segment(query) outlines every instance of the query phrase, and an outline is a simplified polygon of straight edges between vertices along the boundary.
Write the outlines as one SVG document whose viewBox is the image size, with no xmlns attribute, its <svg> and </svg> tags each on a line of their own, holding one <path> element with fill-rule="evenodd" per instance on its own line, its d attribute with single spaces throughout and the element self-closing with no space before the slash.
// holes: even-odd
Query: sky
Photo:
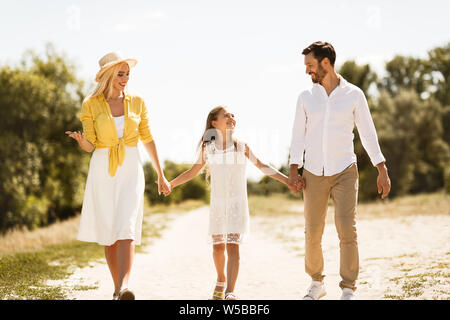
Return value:
<svg viewBox="0 0 450 320">
<path fill-rule="evenodd" d="M 286 0 L 266 1 L 262 0 L 192 1 L 173 0 L 129 1 L 60 1 L 3 0 L 0 13 L 1 25 L 0 34 L 2 42 L 0 53 L 0 65 L 15 65 L 27 48 L 43 53 L 46 41 L 53 43 L 57 51 L 64 54 L 77 65 L 77 75 L 93 86 L 99 59 L 108 52 L 117 51 L 125 58 L 137 58 L 138 64 L 131 72 L 129 91 L 143 96 L 148 109 L 151 129 L 161 162 L 169 160 L 181 163 L 194 163 L 196 146 L 203 132 L 208 112 L 215 106 L 224 105 L 235 114 L 236 123 L 235 136 L 247 142 L 259 160 L 278 167 L 287 163 L 297 95 L 311 85 L 310 77 L 306 75 L 301 50 L 318 39 L 332 43 L 337 53 L 336 68 L 350 58 L 359 63 L 367 63 L 382 76 L 385 62 L 398 54 L 425 58 L 429 50 L 450 42 L 450 1 L 442 0 L 414 1 L 386 1 L 328 0 L 318 1 Z M 264 175 L 255 167 L 248 165 L 248 177 L 256 181 Z M 140 150 L 145 159 L 149 159 L 141 145 Z"/>
</svg>

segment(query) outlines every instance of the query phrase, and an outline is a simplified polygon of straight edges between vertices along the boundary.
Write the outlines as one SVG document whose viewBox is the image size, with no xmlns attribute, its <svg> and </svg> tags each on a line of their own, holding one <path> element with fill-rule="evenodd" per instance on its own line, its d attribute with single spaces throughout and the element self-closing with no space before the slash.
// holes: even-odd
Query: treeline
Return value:
<svg viewBox="0 0 450 320">
<path fill-rule="evenodd" d="M 423 59 L 413 57 L 397 56 L 386 63 L 384 76 L 380 77 L 367 65 L 359 66 L 352 61 L 345 62 L 339 71 L 347 80 L 360 87 L 366 94 L 377 131 L 381 148 L 385 158 L 392 184 L 391 197 L 440 190 L 450 192 L 450 42 L 445 46 L 435 48 L 428 52 L 428 57 Z M 356 129 L 355 132 L 355 151 L 357 155 L 360 174 L 360 186 L 359 199 L 370 200 L 377 197 L 376 179 L 378 171 L 373 168 L 369 158 L 363 148 Z"/>
<path fill-rule="evenodd" d="M 64 56 L 57 54 L 51 45 L 47 45 L 45 54 L 39 55 L 32 51 L 26 52 L 17 67 L 4 66 L 0 68 L 0 108 L 2 112 L 0 119 L 0 157 L 1 161 L 0 172 L 0 231 L 3 232 L 13 227 L 22 226 L 32 228 L 49 224 L 57 220 L 72 216 L 80 209 L 86 175 L 88 167 L 89 156 L 65 136 L 64 131 L 72 129 L 80 129 L 80 123 L 77 116 L 83 97 L 83 82 L 75 77 L 75 67 Z"/>
<path fill-rule="evenodd" d="M 3 115 L 0 119 L 0 158 L 3 164 L 0 168 L 0 233 L 14 227 L 36 228 L 75 215 L 81 208 L 90 156 L 64 134 L 66 130 L 81 130 L 81 124 L 78 118 L 82 101 L 87 91 L 83 81 L 77 78 L 75 65 L 65 56 L 56 52 L 52 45 L 47 45 L 45 53 L 41 55 L 29 50 L 25 53 L 18 66 L 0 66 L 0 106 Z M 427 192 L 443 189 L 450 192 L 450 44 L 430 50 L 426 59 L 398 56 L 386 63 L 386 74 L 380 77 L 367 65 L 359 65 L 352 61 L 345 62 L 339 69 L 339 73 L 366 93 L 377 130 L 381 147 L 386 159 L 392 183 L 391 197 L 412 193 Z M 150 163 L 145 163 L 144 168 L 146 179 L 146 196 L 151 203 L 177 203 L 186 199 L 209 199 L 209 188 L 204 172 L 188 183 L 176 188 L 168 198 L 158 194 L 155 182 L 156 174 Z M 370 200 L 377 197 L 376 179 L 377 173 L 361 144 L 355 128 L 355 151 L 357 155 L 360 175 L 359 200 Z M 285 186 L 267 177 L 263 177 L 259 182 L 248 182 L 248 193 L 268 195 L 274 192 L 291 193 Z M 170 180 L 191 166 L 167 161 L 164 166 L 165 176 Z M 287 175 L 288 171 L 287 164 L 278 169 Z"/>
</svg>

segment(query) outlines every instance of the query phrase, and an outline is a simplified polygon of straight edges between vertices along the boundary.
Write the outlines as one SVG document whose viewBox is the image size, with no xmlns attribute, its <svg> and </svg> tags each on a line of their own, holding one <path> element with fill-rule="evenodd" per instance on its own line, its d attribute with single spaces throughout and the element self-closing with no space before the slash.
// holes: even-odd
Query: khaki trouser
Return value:
<svg viewBox="0 0 450 320">
<path fill-rule="evenodd" d="M 337 174 L 330 176 L 317 176 L 304 169 L 302 175 L 306 183 L 306 187 L 303 191 L 304 197 L 305 229 L 305 271 L 316 281 L 320 281 L 324 278 L 323 271 L 324 266 L 321 242 L 324 229 L 329 197 L 331 196 L 334 202 L 335 210 L 335 223 L 340 243 L 340 275 L 342 280 L 339 284 L 341 288 L 347 288 L 356 289 L 355 285 L 359 270 L 359 259 L 356 228 L 356 213 L 358 186 L 358 173 L 357 164 L 353 163 L 343 171 Z"/>
</svg>

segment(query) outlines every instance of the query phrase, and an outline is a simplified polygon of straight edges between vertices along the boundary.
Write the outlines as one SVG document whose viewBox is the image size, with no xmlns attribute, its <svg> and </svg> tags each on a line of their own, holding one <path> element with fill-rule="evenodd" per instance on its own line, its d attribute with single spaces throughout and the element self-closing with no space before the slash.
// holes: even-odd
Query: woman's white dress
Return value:
<svg viewBox="0 0 450 320">
<path fill-rule="evenodd" d="M 90 160 L 88 176 L 87 178 L 77 239 L 82 241 L 93 242 L 107 246 L 113 245 L 117 240 L 132 239 L 138 246 L 141 242 L 141 237 L 143 214 L 145 181 L 141 158 L 137 147 L 125 146 L 125 155 L 124 162 L 119 166 L 115 175 L 111 177 L 108 172 L 109 161 L 108 148 L 95 149 Z M 119 138 L 123 137 L 124 125 L 124 116 L 114 117 L 117 133 Z"/>
<path fill-rule="evenodd" d="M 208 238 L 210 243 L 214 244 L 225 243 L 230 243 L 241 244 L 249 234 L 249 214 L 247 192 L 247 186 L 246 171 L 247 159 L 245 155 L 245 144 L 239 141 L 236 150 L 234 144 L 225 150 L 218 149 L 214 142 L 205 144 L 206 161 L 210 168 L 211 190 L 209 224 Z"/>
</svg>

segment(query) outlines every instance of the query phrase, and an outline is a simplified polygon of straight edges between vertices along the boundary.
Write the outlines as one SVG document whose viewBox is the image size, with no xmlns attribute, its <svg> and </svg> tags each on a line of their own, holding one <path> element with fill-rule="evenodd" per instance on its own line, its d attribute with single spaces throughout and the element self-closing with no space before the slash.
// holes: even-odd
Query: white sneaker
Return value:
<svg viewBox="0 0 450 320">
<path fill-rule="evenodd" d="M 317 281 L 312 281 L 307 293 L 304 297 L 303 300 L 317 300 L 326 295 L 326 293 L 323 282 Z"/>
<path fill-rule="evenodd" d="M 356 299 L 355 294 L 353 290 L 349 288 L 343 288 L 341 298 L 341 300 L 354 300 Z"/>
</svg>

